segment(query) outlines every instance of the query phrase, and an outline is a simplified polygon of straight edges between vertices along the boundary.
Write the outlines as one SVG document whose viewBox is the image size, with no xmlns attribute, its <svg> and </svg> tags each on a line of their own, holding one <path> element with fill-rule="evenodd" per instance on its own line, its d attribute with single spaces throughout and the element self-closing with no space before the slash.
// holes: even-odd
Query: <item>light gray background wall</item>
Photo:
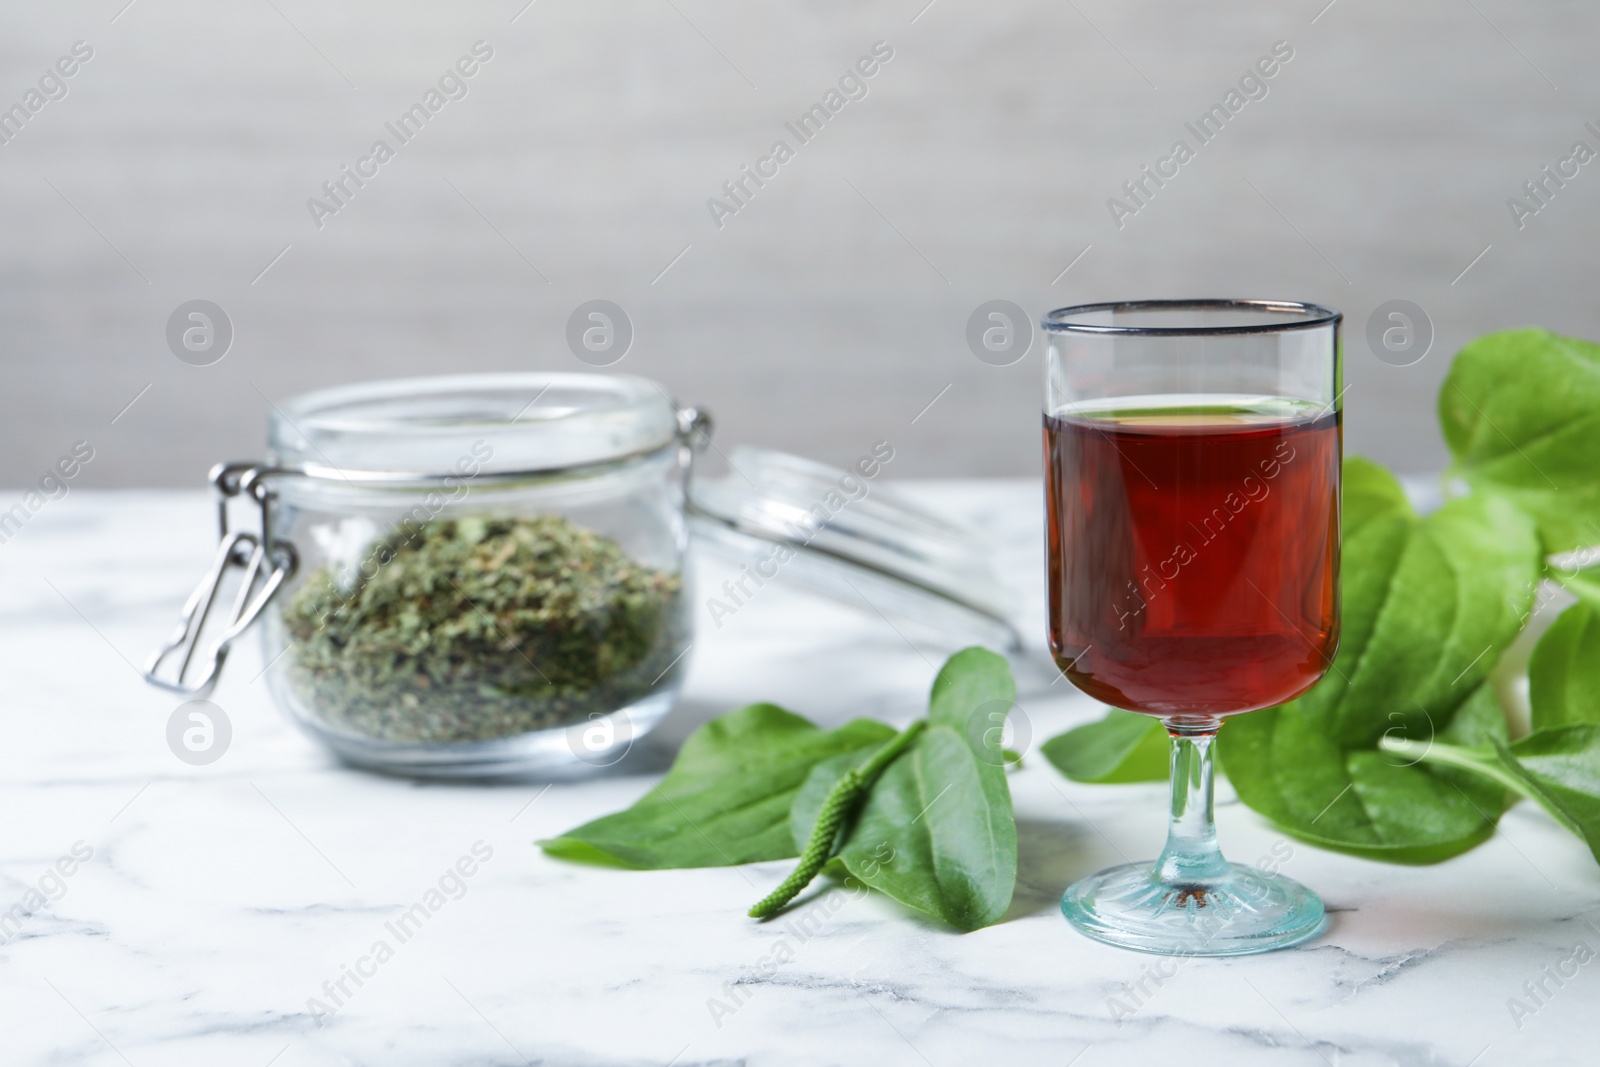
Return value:
<svg viewBox="0 0 1600 1067">
<path fill-rule="evenodd" d="M 79 39 L 95 56 L 0 154 L 0 485 L 27 483 L 80 437 L 98 450 L 80 485 L 198 485 L 212 460 L 260 453 L 267 398 L 361 378 L 480 369 L 583 369 L 563 341 L 567 315 L 584 300 L 609 297 L 630 312 L 638 338 L 617 370 L 649 375 L 717 412 L 721 443 L 756 442 L 843 462 L 882 436 L 898 445 L 897 475 L 1025 474 L 1038 469 L 1039 347 L 1013 367 L 988 367 L 967 351 L 963 327 L 977 303 L 1004 297 L 1035 314 L 1066 303 L 1139 296 L 1266 295 L 1328 302 L 1347 311 L 1349 445 L 1412 472 L 1442 465 L 1431 405 L 1451 352 L 1479 332 L 1528 322 L 1600 338 L 1593 274 L 1600 163 L 1589 165 L 1519 232 L 1505 200 L 1600 123 L 1600 9 L 1579 0 L 1345 0 L 1308 2 L 831 0 L 775 5 L 716 0 L 524 1 L 69 0 L 9 5 L 0 17 L 0 106 L 10 106 Z M 895 50 L 869 89 L 719 230 L 705 201 L 776 138 L 879 39 Z M 1291 42 L 1294 60 L 1120 231 L 1105 203 L 1142 164 L 1152 162 L 1276 40 Z M 481 38 L 495 58 L 320 231 L 305 202 Z M 167 350 L 164 324 L 176 305 L 197 297 L 220 303 L 237 331 L 231 352 L 213 367 L 189 367 Z M 1438 332 L 1430 355 L 1404 369 L 1379 363 L 1363 338 L 1372 309 L 1397 297 L 1422 305 Z"/>
</svg>

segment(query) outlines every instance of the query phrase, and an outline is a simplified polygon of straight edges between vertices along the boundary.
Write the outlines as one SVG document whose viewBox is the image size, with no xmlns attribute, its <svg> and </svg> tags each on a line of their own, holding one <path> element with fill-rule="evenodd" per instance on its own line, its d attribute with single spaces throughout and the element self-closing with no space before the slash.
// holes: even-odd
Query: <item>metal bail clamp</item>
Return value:
<svg viewBox="0 0 1600 1067">
<path fill-rule="evenodd" d="M 167 641 L 153 654 L 142 672 L 147 683 L 187 696 L 203 696 L 213 689 L 232 642 L 241 635 L 259 616 L 281 586 L 294 572 L 299 561 L 291 543 L 271 538 L 271 502 L 275 495 L 268 482 L 270 476 L 289 471 L 248 461 L 218 464 L 210 473 L 210 481 L 217 492 L 220 540 L 211 564 L 181 609 L 179 624 Z M 226 627 L 202 659 L 194 661 L 205 625 L 229 570 L 240 570 L 239 586 L 228 611 Z M 243 494 L 255 501 L 260 511 L 260 533 L 229 529 L 228 500 Z M 177 671 L 168 678 L 160 675 L 164 663 L 176 658 Z M 198 679 L 190 681 L 192 665 L 199 671 Z"/>
</svg>

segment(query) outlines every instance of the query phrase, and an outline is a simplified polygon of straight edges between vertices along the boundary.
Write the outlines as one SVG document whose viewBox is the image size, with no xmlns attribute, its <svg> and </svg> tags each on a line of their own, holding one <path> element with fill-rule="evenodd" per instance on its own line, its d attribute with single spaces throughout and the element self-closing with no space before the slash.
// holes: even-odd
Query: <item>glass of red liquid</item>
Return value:
<svg viewBox="0 0 1600 1067">
<path fill-rule="evenodd" d="M 1338 646 L 1341 430 L 1339 312 L 1311 304 L 1272 301 L 1196 300 L 1097 304 L 1054 310 L 1042 320 L 1049 341 L 1044 429 L 1047 465 L 1049 634 L 1054 661 L 1077 688 L 1108 705 L 1161 718 L 1171 738 L 1172 801 L 1167 845 L 1154 863 L 1104 869 L 1070 887 L 1061 902 L 1067 920 L 1092 939 L 1163 954 L 1219 956 L 1253 953 L 1296 944 L 1318 934 L 1326 919 L 1318 896 L 1290 879 L 1222 858 L 1213 820 L 1213 743 L 1227 716 L 1279 705 L 1306 692 L 1326 672 Z"/>
</svg>

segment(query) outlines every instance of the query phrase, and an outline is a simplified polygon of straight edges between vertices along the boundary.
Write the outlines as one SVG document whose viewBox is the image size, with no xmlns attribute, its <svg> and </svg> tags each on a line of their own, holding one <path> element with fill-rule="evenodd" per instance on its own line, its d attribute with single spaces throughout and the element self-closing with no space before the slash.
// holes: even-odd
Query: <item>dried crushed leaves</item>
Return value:
<svg viewBox="0 0 1600 1067">
<path fill-rule="evenodd" d="M 570 724 L 623 707 L 647 695 L 685 646 L 689 626 L 680 577 L 639 564 L 612 539 L 551 514 L 534 518 L 471 516 L 398 528 L 368 551 L 370 576 L 342 583 L 330 566 L 311 574 L 282 611 L 290 652 L 284 658 L 285 677 L 301 706 L 329 728 L 374 740 L 421 744 L 484 741 Z"/>
</svg>

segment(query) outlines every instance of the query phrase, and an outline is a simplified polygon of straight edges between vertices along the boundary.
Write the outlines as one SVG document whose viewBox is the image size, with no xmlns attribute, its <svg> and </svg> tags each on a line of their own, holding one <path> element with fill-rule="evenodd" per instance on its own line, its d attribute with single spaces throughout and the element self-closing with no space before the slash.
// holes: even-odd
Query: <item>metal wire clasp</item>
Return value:
<svg viewBox="0 0 1600 1067">
<path fill-rule="evenodd" d="M 714 429 L 714 423 L 710 412 L 698 407 L 691 406 L 677 408 L 678 436 L 683 445 L 695 452 L 700 452 L 709 446 Z"/>
<path fill-rule="evenodd" d="M 178 626 L 167 641 L 153 654 L 142 673 L 146 681 L 163 689 L 186 695 L 207 695 L 215 685 L 231 643 L 255 621 L 278 590 L 297 568 L 297 556 L 290 542 L 272 539 L 270 506 L 275 494 L 267 481 L 271 475 L 285 473 L 282 469 L 250 462 L 220 463 L 209 474 L 218 497 L 220 543 L 210 566 L 183 606 Z M 194 659 L 208 617 L 230 569 L 240 569 L 239 583 L 222 633 L 199 662 Z M 260 533 L 229 529 L 228 500 L 243 494 L 256 502 L 260 513 Z M 161 667 L 170 659 L 176 659 L 177 670 L 171 677 L 160 676 Z M 192 665 L 199 672 L 197 680 L 190 680 Z"/>
<path fill-rule="evenodd" d="M 710 412 L 695 406 L 677 407 L 677 434 L 684 466 L 685 484 L 692 482 L 695 473 L 696 457 L 711 446 L 711 438 L 714 432 L 714 422 Z M 688 507 L 688 495 L 686 491 L 685 498 Z"/>
</svg>

